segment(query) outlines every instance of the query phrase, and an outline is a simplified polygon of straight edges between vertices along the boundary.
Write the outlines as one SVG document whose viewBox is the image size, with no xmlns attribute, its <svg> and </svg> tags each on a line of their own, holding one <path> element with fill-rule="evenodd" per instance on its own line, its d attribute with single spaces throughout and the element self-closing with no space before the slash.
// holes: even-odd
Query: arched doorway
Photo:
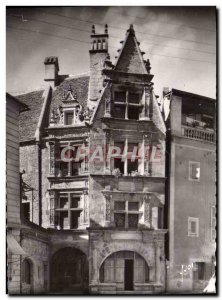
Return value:
<svg viewBox="0 0 222 300">
<path fill-rule="evenodd" d="M 87 293 L 88 289 L 88 263 L 86 255 L 81 251 L 74 248 L 69 247 L 61 249 L 54 254 L 51 261 L 51 291 L 54 292 L 64 294 L 82 294 Z"/>
<path fill-rule="evenodd" d="M 131 291 L 134 290 L 134 284 L 139 283 L 149 283 L 149 268 L 146 262 L 142 256 L 135 252 L 131 251 L 118 251 L 108 256 L 102 264 L 100 268 L 100 283 L 115 283 L 118 285 L 118 289 L 121 290 Z"/>
</svg>

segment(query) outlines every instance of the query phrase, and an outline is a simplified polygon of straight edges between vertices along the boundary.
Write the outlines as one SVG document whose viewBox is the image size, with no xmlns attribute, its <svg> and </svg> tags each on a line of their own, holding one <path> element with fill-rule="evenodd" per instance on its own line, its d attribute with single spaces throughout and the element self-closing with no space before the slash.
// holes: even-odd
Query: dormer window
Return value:
<svg viewBox="0 0 222 300">
<path fill-rule="evenodd" d="M 74 122 L 74 111 L 68 111 L 70 112 L 65 112 L 65 125 L 72 125 Z"/>
<path fill-rule="evenodd" d="M 113 117 L 115 118 L 128 119 L 133 120 L 137 120 L 139 119 L 140 109 L 140 93 L 131 92 L 127 91 L 116 91 L 114 94 L 114 102 Z"/>
</svg>

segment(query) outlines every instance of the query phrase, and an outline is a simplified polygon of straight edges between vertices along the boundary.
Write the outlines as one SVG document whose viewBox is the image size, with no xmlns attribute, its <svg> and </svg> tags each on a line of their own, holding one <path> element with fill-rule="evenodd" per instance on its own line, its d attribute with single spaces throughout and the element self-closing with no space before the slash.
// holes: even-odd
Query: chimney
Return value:
<svg viewBox="0 0 222 300">
<path fill-rule="evenodd" d="M 89 96 L 90 103 L 91 101 L 95 101 L 99 98 L 100 94 L 99 91 L 102 90 L 103 86 L 103 78 L 102 71 L 104 67 L 104 63 L 106 58 L 108 54 L 108 27 L 106 24 L 104 29 L 104 33 L 100 34 L 96 34 L 95 27 L 96 26 L 92 25 L 91 42 L 91 50 L 89 50 L 90 56 L 90 75 Z"/>
<path fill-rule="evenodd" d="M 52 56 L 50 57 L 46 57 L 44 62 L 45 66 L 45 81 L 49 82 L 50 85 L 54 88 L 58 83 L 58 74 L 59 70 L 58 57 Z"/>
</svg>

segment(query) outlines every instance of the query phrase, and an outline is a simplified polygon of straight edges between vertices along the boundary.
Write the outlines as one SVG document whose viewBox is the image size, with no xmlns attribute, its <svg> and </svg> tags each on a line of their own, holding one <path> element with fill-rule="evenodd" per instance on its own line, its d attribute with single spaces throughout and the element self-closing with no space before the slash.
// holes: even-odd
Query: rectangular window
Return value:
<svg viewBox="0 0 222 300">
<path fill-rule="evenodd" d="M 123 201 L 115 201 L 114 204 L 114 210 L 118 211 L 123 210 L 125 211 L 125 202 Z"/>
<path fill-rule="evenodd" d="M 128 228 L 137 228 L 138 226 L 138 214 L 128 214 Z"/>
<path fill-rule="evenodd" d="M 139 215 L 139 202 L 123 201 L 114 201 L 114 218 L 115 226 L 119 228 L 136 228 L 138 227 Z"/>
<path fill-rule="evenodd" d="M 204 280 L 205 278 L 205 263 L 203 262 L 197 262 L 195 263 L 194 264 L 193 275 L 193 279 L 196 280 Z"/>
<path fill-rule="evenodd" d="M 65 125 L 72 125 L 74 122 L 74 112 L 65 112 Z"/>
<path fill-rule="evenodd" d="M 114 218 L 115 226 L 118 228 L 124 228 L 125 226 L 125 214 L 117 213 L 114 214 Z"/>
<path fill-rule="evenodd" d="M 130 106 L 128 108 L 128 119 L 133 120 L 138 120 L 139 118 L 139 111 L 140 113 L 139 108 L 140 107 Z"/>
<path fill-rule="evenodd" d="M 131 211 L 138 211 L 139 209 L 139 202 L 128 202 L 128 210 Z"/>
<path fill-rule="evenodd" d="M 83 209 L 81 208 L 80 203 L 81 198 L 80 195 L 78 195 L 71 193 L 60 193 L 57 203 L 55 206 L 56 214 L 56 225 L 60 226 L 59 227 L 58 229 L 78 229 L 78 228 L 80 224 L 80 214 Z"/>
<path fill-rule="evenodd" d="M 120 91 L 116 91 L 118 92 L 115 92 L 115 97 L 114 95 L 115 99 L 114 97 L 115 102 L 124 102 L 122 103 L 126 102 L 126 92 L 124 91 L 125 92 Z"/>
<path fill-rule="evenodd" d="M 22 204 L 22 208 L 23 216 L 25 220 L 30 220 L 30 202 L 23 202 Z"/>
<path fill-rule="evenodd" d="M 197 237 L 199 236 L 199 220 L 198 218 L 188 217 L 188 236 Z"/>
<path fill-rule="evenodd" d="M 114 169 L 119 169 L 122 175 L 123 173 L 124 175 L 124 161 L 121 160 L 121 158 L 114 158 Z"/>
<path fill-rule="evenodd" d="M 80 196 L 71 195 L 71 199 L 70 208 L 79 208 L 80 206 Z"/>
<path fill-rule="evenodd" d="M 77 229 L 79 225 L 79 223 L 80 211 L 71 211 L 71 216 L 70 225 L 70 229 Z"/>
<path fill-rule="evenodd" d="M 80 174 L 85 173 L 88 171 L 88 166 L 86 161 L 86 157 L 84 160 L 83 156 L 81 157 L 82 156 L 77 157 L 77 153 L 81 152 L 80 153 L 80 155 L 82 154 L 81 149 L 84 149 L 83 145 L 79 145 L 73 144 L 70 142 L 66 144 L 60 144 L 59 147 L 58 152 L 58 156 L 56 159 L 56 163 L 57 175 L 60 176 L 76 176 Z"/>
<path fill-rule="evenodd" d="M 139 119 L 140 107 L 140 94 L 138 93 L 128 92 L 127 90 L 125 91 L 116 91 L 114 94 L 114 98 L 113 117 L 115 118 L 128 119 L 133 120 L 137 120 Z"/>
<path fill-rule="evenodd" d="M 129 93 L 128 97 L 128 101 L 129 103 L 138 104 L 140 103 L 140 97 L 138 93 Z"/>
<path fill-rule="evenodd" d="M 195 181 L 199 181 L 200 179 L 200 164 L 199 162 L 195 162 L 189 161 L 189 180 Z"/>
<path fill-rule="evenodd" d="M 116 118 L 125 119 L 125 106 L 115 105 L 113 113 L 113 117 Z"/>
</svg>

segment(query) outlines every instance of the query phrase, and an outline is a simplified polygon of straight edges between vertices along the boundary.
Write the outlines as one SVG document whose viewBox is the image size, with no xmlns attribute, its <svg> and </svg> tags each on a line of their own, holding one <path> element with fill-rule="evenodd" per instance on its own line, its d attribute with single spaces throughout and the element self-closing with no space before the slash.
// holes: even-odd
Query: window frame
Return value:
<svg viewBox="0 0 222 300">
<path fill-rule="evenodd" d="M 124 146 L 124 148 L 120 155 L 113 157 L 112 156 L 113 164 L 113 170 L 115 169 L 116 161 L 117 160 L 121 160 L 122 165 L 123 163 L 123 167 L 124 173 L 123 171 L 122 175 L 127 176 L 131 176 L 132 172 L 138 172 L 139 174 L 139 162 L 141 159 L 140 155 L 139 154 L 139 150 L 141 146 L 140 143 L 133 143 L 132 141 L 130 144 L 126 138 L 123 142 L 115 141 L 114 142 L 114 147 L 118 146 L 118 144 L 123 144 Z M 131 162 L 137 164 L 137 170 L 131 171 L 131 173 L 129 173 L 129 162 L 127 162 L 131 160 L 131 157 L 128 157 L 128 155 L 134 152 L 129 152 L 129 149 L 130 145 L 134 145 L 134 147 L 137 146 L 137 152 L 134 158 L 134 161 Z M 127 157 L 125 154 L 126 148 L 127 150 Z M 122 160 L 123 157 L 125 157 L 123 161 Z"/>
<path fill-rule="evenodd" d="M 114 223 L 116 228 L 134 229 L 137 229 L 139 224 L 139 218 L 141 214 L 143 214 L 142 210 L 141 212 L 140 209 L 141 205 L 141 201 L 121 200 L 117 199 L 119 200 L 114 200 L 114 207 L 113 211 L 114 219 Z M 117 214 L 124 214 L 125 218 L 125 222 L 124 227 L 117 227 L 115 221 L 115 215 L 119 215 Z M 137 227 L 129 227 L 129 215 L 134 215 L 134 214 L 138 216 L 138 220 Z M 123 210 L 115 210 L 115 202 L 121 202 L 125 203 L 125 209 Z M 136 202 L 138 203 L 138 210 L 129 210 L 129 203 L 133 203 Z"/>
<path fill-rule="evenodd" d="M 78 221 L 78 226 L 75 228 L 71 228 L 72 220 L 72 212 L 78 212 L 80 218 L 80 215 L 83 210 L 83 209 L 81 206 L 81 200 L 82 194 L 78 192 L 79 193 L 75 192 L 71 191 L 72 192 L 61 192 L 59 193 L 55 207 L 56 219 L 55 225 L 60 227 L 61 230 L 75 230 L 79 229 L 80 225 Z M 68 214 L 68 224 L 67 228 L 61 228 L 60 219 L 59 221 L 61 212 L 67 212 Z M 67 205 L 68 203 L 67 207 L 63 208 L 60 207 L 60 198 L 64 197 L 64 195 L 68 198 Z M 72 198 L 74 194 L 74 198 L 77 197 L 75 198 L 79 197 L 79 203 L 78 207 L 74 208 L 72 206 Z"/>
<path fill-rule="evenodd" d="M 64 110 L 64 125 L 67 126 L 73 126 L 75 123 L 75 109 L 66 109 L 68 110 Z M 73 117 L 72 124 L 67 124 L 67 114 L 69 114 L 72 113 L 73 115 Z"/>
<path fill-rule="evenodd" d="M 133 92 L 128 89 L 120 90 L 121 89 L 117 89 L 113 91 L 113 96 L 114 102 L 113 100 L 114 106 L 113 117 L 118 119 L 127 120 L 132 120 L 134 121 L 139 120 L 140 116 L 140 112 L 139 110 L 141 106 L 141 100 L 142 96 L 140 91 L 133 91 Z M 124 118 L 119 118 L 114 116 L 115 112 L 115 107 L 124 107 Z M 129 118 L 129 109 L 134 107 L 138 109 L 138 118 L 134 119 L 133 118 Z M 120 92 L 125 93 L 125 101 L 116 101 L 116 93 L 122 93 Z M 130 102 L 130 94 L 133 94 L 138 95 L 139 101 L 139 103 L 136 103 Z"/>
<path fill-rule="evenodd" d="M 88 164 L 86 156 L 81 160 L 77 162 L 75 161 L 75 157 L 70 156 L 73 158 L 73 159 L 69 161 L 63 161 L 61 158 L 61 156 L 62 148 L 67 147 L 76 147 L 81 148 L 84 144 L 85 143 L 80 144 L 76 144 L 72 142 L 61 142 L 58 144 L 59 152 L 59 157 L 56 161 L 57 173 L 59 177 L 70 177 L 77 176 L 88 173 Z M 74 174 L 73 169 L 73 165 L 74 163 L 78 164 L 79 163 L 80 165 L 78 169 L 77 174 Z M 61 167 L 64 163 L 64 166 L 66 163 L 67 167 L 67 173 L 65 176 L 61 169 Z M 76 153 L 78 151 L 77 149 Z"/>
<path fill-rule="evenodd" d="M 189 181 L 201 182 L 200 181 L 200 162 L 194 161 L 189 161 L 189 168 L 188 173 L 189 171 L 188 177 Z M 199 166 L 196 168 L 199 168 L 199 178 L 192 178 L 192 166 L 196 164 L 197 165 Z"/>
<path fill-rule="evenodd" d="M 188 236 L 191 237 L 199 237 L 199 218 L 195 217 L 188 217 Z M 191 223 L 194 222 L 196 223 L 196 231 L 194 234 L 191 230 Z"/>
</svg>

